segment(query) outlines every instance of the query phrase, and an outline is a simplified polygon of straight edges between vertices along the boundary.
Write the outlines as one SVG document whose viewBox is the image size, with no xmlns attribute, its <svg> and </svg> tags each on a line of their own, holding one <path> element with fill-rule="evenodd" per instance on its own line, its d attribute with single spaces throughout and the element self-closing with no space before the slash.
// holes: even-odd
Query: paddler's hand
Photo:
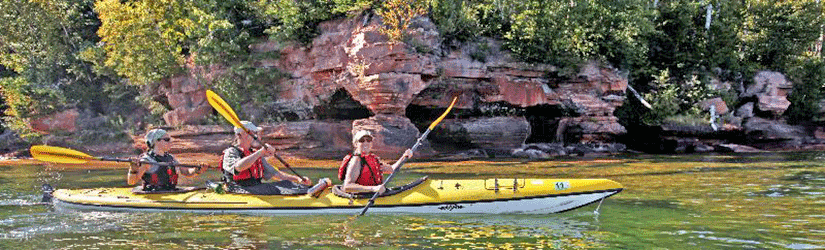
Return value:
<svg viewBox="0 0 825 250">
<path fill-rule="evenodd" d="M 129 161 L 129 165 L 128 174 L 134 174 L 134 175 L 138 174 L 139 163 L 139 159 L 135 158 L 130 158 Z"/>
<path fill-rule="evenodd" d="M 275 155 L 276 151 L 276 149 L 268 144 L 265 144 L 263 148 L 264 157 L 265 156 L 270 157 Z"/>
<path fill-rule="evenodd" d="M 197 170 L 197 174 L 202 174 L 206 172 L 206 171 L 209 167 L 210 166 L 205 163 L 199 163 L 198 166 L 199 166 Z"/>
<path fill-rule="evenodd" d="M 307 177 L 303 176 L 305 177 L 301 178 L 299 177 L 301 181 L 299 182 L 304 185 L 311 186 L 312 184 L 312 180 Z"/>
<path fill-rule="evenodd" d="M 138 169 L 138 171 L 142 171 L 145 172 L 150 170 L 150 168 L 154 165 L 150 164 L 142 164 Z"/>
<path fill-rule="evenodd" d="M 373 192 L 378 193 L 379 195 L 384 193 L 386 191 L 386 187 L 385 189 L 384 185 L 377 185 L 379 186 L 374 186 L 373 188 Z"/>
<path fill-rule="evenodd" d="M 408 149 L 404 152 L 403 157 L 406 157 L 404 158 L 409 159 L 413 157 L 413 151 L 412 153 L 411 149 Z"/>
<path fill-rule="evenodd" d="M 137 171 L 137 170 L 140 165 L 140 159 L 135 157 L 131 157 L 133 158 L 129 158 L 130 170 L 130 171 L 135 170 L 133 171 Z"/>
</svg>

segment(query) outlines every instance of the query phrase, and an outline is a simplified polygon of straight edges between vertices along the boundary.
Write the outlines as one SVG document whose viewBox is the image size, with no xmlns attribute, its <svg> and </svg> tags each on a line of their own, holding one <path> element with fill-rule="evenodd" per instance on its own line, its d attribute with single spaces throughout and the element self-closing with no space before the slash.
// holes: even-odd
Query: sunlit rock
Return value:
<svg viewBox="0 0 825 250">
<path fill-rule="evenodd" d="M 32 130 L 46 134 L 57 132 L 74 132 L 78 129 L 76 124 L 79 113 L 77 109 L 69 109 L 46 116 L 31 119 L 29 122 Z"/>
<path fill-rule="evenodd" d="M 414 145 L 420 133 L 408 118 L 398 115 L 393 115 L 379 114 L 372 117 L 364 119 L 359 119 L 352 122 L 352 129 L 349 137 L 361 130 L 366 130 L 371 132 L 373 136 L 373 152 L 380 157 L 393 160 L 398 158 L 407 149 Z M 429 145 L 425 145 L 422 149 L 426 149 Z"/>
</svg>

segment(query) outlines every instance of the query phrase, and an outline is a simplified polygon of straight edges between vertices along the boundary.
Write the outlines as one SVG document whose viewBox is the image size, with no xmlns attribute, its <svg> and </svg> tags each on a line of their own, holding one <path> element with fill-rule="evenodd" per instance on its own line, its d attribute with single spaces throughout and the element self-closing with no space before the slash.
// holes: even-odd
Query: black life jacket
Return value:
<svg viewBox="0 0 825 250">
<path fill-rule="evenodd" d="M 178 175 L 175 166 L 168 166 L 152 165 L 144 174 L 142 177 L 143 183 L 143 191 L 162 191 L 175 190 L 178 179 Z M 160 156 L 151 151 L 146 154 L 158 163 L 174 163 L 174 159 L 171 155 L 167 153 L 164 155 Z"/>
</svg>

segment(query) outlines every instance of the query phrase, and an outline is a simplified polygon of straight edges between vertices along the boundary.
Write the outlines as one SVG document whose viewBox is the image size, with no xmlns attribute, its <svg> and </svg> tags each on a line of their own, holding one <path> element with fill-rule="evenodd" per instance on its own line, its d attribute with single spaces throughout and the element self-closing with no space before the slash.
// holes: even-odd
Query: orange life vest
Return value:
<svg viewBox="0 0 825 250">
<path fill-rule="evenodd" d="M 359 158 L 361 159 L 361 171 L 355 183 L 365 186 L 372 186 L 381 185 L 383 182 L 383 173 L 381 170 L 381 164 L 379 158 L 373 154 L 366 155 L 362 154 Z M 339 170 L 338 176 L 340 180 L 344 181 L 349 161 L 353 158 L 353 154 L 348 154 L 343 160 Z"/>
</svg>

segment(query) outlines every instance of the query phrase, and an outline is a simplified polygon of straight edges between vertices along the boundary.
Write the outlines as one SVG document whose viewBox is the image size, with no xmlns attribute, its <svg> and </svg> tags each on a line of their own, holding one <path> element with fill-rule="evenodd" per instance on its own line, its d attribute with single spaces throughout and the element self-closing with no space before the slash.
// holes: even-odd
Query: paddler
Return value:
<svg viewBox="0 0 825 250">
<path fill-rule="evenodd" d="M 378 192 L 379 194 L 387 191 L 383 185 L 383 174 L 390 174 L 396 169 L 402 161 L 410 158 L 414 155 L 410 149 L 406 150 L 400 159 L 390 166 L 380 161 L 378 157 L 372 153 L 372 145 L 373 137 L 370 131 L 364 130 L 359 130 L 353 137 L 352 141 L 354 149 L 353 153 L 347 155 L 343 160 L 339 169 L 338 177 L 343 181 L 342 189 L 346 192 L 351 193 Z"/>
<path fill-rule="evenodd" d="M 312 182 L 309 178 L 303 178 L 283 172 L 275 168 L 264 159 L 275 155 L 275 149 L 268 145 L 256 145 L 255 139 L 240 128 L 234 128 L 235 141 L 232 146 L 224 150 L 221 164 L 224 174 L 223 180 L 227 185 L 227 192 L 257 194 L 257 195 L 298 194 L 307 193 Z M 249 131 L 257 136 L 262 129 L 248 120 L 239 122 Z M 319 184 L 326 184 L 330 183 L 328 179 L 322 179 Z M 266 180 L 274 180 L 280 181 L 272 182 L 262 182 Z M 256 150 L 253 146 L 262 147 Z"/>
<path fill-rule="evenodd" d="M 194 168 L 183 168 L 172 166 L 166 166 L 151 164 L 151 162 L 164 163 L 179 163 L 168 151 L 171 149 L 171 138 L 165 130 L 161 129 L 151 129 L 145 136 L 145 141 L 148 147 L 148 151 L 132 161 L 127 176 L 127 181 L 129 185 L 133 185 L 137 184 L 139 180 L 142 180 L 143 191 L 151 192 L 166 191 L 173 191 L 177 189 L 178 176 L 194 177 L 204 172 L 208 167 L 204 164 L 200 164 L 200 167 Z"/>
</svg>

